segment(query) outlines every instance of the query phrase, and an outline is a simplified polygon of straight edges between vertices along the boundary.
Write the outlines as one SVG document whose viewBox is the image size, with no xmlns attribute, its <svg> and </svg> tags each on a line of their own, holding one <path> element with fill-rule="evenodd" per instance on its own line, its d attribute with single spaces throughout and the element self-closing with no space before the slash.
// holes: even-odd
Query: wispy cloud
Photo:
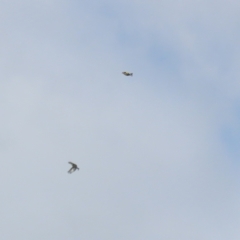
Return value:
<svg viewBox="0 0 240 240">
<path fill-rule="evenodd" d="M 4 1 L 0 2 L 1 16 L 0 63 L 1 69 L 0 92 L 0 150 L 1 162 L 0 183 L 3 194 L 0 206 L 2 218 L 0 236 L 4 239 L 132 239 L 221 239 L 239 239 L 239 165 L 237 161 L 239 154 L 237 147 L 239 136 L 238 43 L 239 3 L 235 1 L 203 1 L 199 2 L 185 1 L 108 1 L 83 2 L 69 1 L 27 1 L 11 2 Z M 68 161 L 76 162 L 80 166 L 80 171 L 68 176 Z M 133 77 L 126 77 L 120 73 L 125 70 L 134 72 Z"/>
</svg>

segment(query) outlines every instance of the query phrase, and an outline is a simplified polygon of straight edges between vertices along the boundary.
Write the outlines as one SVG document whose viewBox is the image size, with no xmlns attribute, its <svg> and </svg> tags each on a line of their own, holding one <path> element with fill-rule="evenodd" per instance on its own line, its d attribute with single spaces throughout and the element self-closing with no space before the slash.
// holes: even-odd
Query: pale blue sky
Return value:
<svg viewBox="0 0 240 240">
<path fill-rule="evenodd" d="M 2 197 L 0 203 L 1 225 L 0 238 L 7 240 L 13 239 L 104 240 L 144 240 L 148 239 L 189 240 L 238 240 L 240 236 L 240 190 L 239 163 L 240 126 L 239 102 L 240 94 L 239 1 L 189 1 L 153 1 L 73 1 L 39 0 L 7 1 L 1 0 L 0 5 L 1 22 L 0 57 L 1 76 L 0 81 L 0 157 L 1 161 L 0 182 Z M 70 167 L 68 161 L 76 162 L 81 169 L 70 176 L 67 172 Z M 121 71 L 133 71 L 133 77 L 125 77 Z"/>
</svg>

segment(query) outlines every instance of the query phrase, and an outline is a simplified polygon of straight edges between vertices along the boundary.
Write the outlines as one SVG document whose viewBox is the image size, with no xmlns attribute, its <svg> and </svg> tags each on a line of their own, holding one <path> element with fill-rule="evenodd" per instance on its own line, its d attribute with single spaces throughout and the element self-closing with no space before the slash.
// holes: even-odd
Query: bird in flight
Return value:
<svg viewBox="0 0 240 240">
<path fill-rule="evenodd" d="M 69 169 L 68 173 L 72 173 L 77 170 L 76 169 L 80 170 L 79 169 L 78 166 L 74 163 L 70 162 L 68 163 L 72 165 L 73 166 Z"/>
<path fill-rule="evenodd" d="M 126 72 L 122 72 L 122 74 L 124 74 L 126 76 L 133 76 L 133 73 Z"/>
</svg>

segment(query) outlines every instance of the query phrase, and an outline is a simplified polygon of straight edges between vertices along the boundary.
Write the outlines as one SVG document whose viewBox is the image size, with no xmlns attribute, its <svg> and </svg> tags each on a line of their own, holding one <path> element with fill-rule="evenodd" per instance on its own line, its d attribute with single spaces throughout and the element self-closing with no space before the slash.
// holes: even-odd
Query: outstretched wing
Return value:
<svg viewBox="0 0 240 240">
<path fill-rule="evenodd" d="M 79 168 L 71 167 L 68 172 L 68 173 L 72 173 L 76 171 L 76 169 L 77 169 Z"/>
<path fill-rule="evenodd" d="M 77 165 L 75 163 L 69 162 L 67 162 L 73 166 L 71 167 L 75 167 L 76 169 Z"/>
<path fill-rule="evenodd" d="M 134 73 L 126 72 L 121 72 L 126 76 L 132 76 L 133 74 Z"/>
</svg>

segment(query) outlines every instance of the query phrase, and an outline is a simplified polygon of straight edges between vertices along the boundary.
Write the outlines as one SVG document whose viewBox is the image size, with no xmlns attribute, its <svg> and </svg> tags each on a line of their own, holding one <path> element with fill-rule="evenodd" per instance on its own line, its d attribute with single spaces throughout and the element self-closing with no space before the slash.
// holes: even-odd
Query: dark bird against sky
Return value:
<svg viewBox="0 0 240 240">
<path fill-rule="evenodd" d="M 79 169 L 78 167 L 77 164 L 70 162 L 68 163 L 72 165 L 73 166 L 69 169 L 68 173 L 72 173 L 77 170 L 76 169 L 80 170 Z"/>
<path fill-rule="evenodd" d="M 126 76 L 133 76 L 133 73 L 125 72 L 121 72 Z"/>
</svg>

